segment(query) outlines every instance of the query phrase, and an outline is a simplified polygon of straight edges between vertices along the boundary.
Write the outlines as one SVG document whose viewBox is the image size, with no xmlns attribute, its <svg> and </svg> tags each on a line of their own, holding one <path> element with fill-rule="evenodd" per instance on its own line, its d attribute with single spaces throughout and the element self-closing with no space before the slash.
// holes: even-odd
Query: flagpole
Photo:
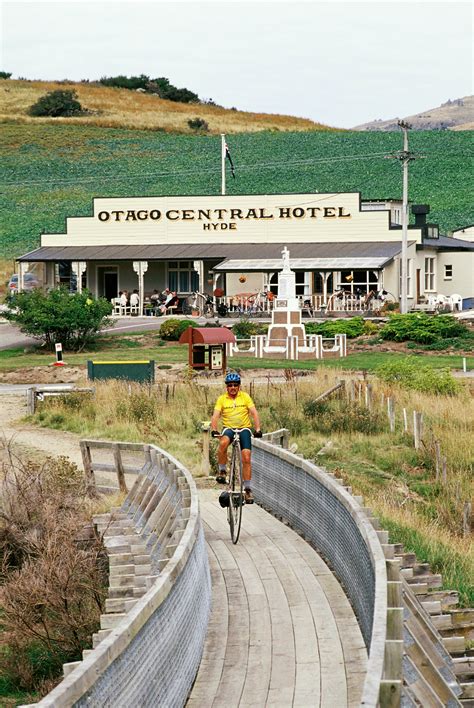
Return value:
<svg viewBox="0 0 474 708">
<path fill-rule="evenodd" d="M 225 134 L 221 134 L 221 194 L 224 195 L 226 194 L 225 168 L 226 151 L 225 146 Z"/>
</svg>

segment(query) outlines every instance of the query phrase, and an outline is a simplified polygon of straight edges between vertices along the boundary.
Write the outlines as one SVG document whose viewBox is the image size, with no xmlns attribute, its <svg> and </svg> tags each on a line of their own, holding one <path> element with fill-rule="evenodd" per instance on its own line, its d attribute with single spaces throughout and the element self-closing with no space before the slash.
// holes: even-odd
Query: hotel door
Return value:
<svg viewBox="0 0 474 708">
<path fill-rule="evenodd" d="M 109 301 L 118 296 L 118 270 L 116 268 L 110 267 L 98 267 L 98 295 L 105 298 Z"/>
</svg>

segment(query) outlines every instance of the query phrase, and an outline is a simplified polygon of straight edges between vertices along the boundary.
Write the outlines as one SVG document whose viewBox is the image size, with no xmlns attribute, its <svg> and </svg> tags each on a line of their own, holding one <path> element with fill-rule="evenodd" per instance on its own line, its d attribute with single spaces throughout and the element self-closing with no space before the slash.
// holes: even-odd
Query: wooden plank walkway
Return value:
<svg viewBox="0 0 474 708">
<path fill-rule="evenodd" d="M 256 505 L 245 507 L 240 541 L 236 546 L 231 543 L 225 511 L 217 504 L 218 491 L 200 490 L 201 510 L 208 547 L 213 587 L 213 605 L 209 628 L 200 669 L 187 705 L 191 708 L 269 707 L 314 706 L 341 708 L 359 706 L 367 659 L 365 646 L 351 607 L 343 591 L 325 563 L 312 548 L 293 531 Z"/>
</svg>

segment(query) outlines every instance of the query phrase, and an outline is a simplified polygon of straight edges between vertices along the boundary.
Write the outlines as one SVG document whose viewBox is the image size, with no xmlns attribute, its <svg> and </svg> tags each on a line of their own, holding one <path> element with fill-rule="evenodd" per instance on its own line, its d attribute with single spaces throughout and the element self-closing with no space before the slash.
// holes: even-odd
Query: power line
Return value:
<svg viewBox="0 0 474 708">
<path fill-rule="evenodd" d="M 215 166 L 190 170 L 176 170 L 160 172 L 142 173 L 142 172 L 124 175 L 100 174 L 91 177 L 53 178 L 46 176 L 40 180 L 24 180 L 3 182 L 4 187 L 17 186 L 28 186 L 41 185 L 45 186 L 45 182 L 56 184 L 80 184 L 105 179 L 113 181 L 154 178 L 163 178 L 216 172 Z M 327 163 L 333 163 L 372 159 L 378 159 L 386 157 L 386 152 L 347 156 L 336 156 L 324 158 L 308 158 L 297 160 L 274 161 L 265 163 L 239 164 L 239 172 L 248 172 L 263 169 L 275 169 L 281 167 L 301 167 Z"/>
</svg>

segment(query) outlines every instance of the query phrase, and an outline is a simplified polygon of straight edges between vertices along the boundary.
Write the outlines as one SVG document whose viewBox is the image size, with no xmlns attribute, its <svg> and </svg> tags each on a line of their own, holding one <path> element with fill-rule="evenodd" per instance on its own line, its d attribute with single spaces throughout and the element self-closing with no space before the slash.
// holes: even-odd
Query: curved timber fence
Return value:
<svg viewBox="0 0 474 708">
<path fill-rule="evenodd" d="M 109 591 L 105 613 L 101 618 L 101 629 L 94 637 L 95 648 L 84 653 L 84 660 L 64 667 L 65 679 L 36 705 L 60 707 L 83 706 L 179 706 L 185 703 L 199 666 L 210 612 L 211 587 L 207 553 L 199 512 L 197 491 L 191 474 L 169 454 L 152 445 L 83 441 L 81 445 L 87 475 L 92 485 L 95 475 L 101 473 L 104 480 L 111 471 L 118 476 L 118 485 L 125 491 L 128 475 L 135 475 L 135 480 L 120 510 L 94 518 L 98 529 L 102 532 L 109 559 Z"/>
<path fill-rule="evenodd" d="M 266 440 L 253 440 L 252 466 L 253 488 L 256 501 L 298 532 L 323 555 L 343 586 L 355 611 L 368 652 L 368 664 L 361 706 L 396 705 L 400 702 L 402 687 L 402 625 L 401 590 L 396 563 L 392 568 L 384 553 L 393 557 L 393 547 L 388 546 L 386 532 L 375 530 L 366 512 L 355 497 L 333 476 L 310 462 L 273 443 L 286 444 L 288 431 L 279 431 L 265 436 Z"/>
</svg>

